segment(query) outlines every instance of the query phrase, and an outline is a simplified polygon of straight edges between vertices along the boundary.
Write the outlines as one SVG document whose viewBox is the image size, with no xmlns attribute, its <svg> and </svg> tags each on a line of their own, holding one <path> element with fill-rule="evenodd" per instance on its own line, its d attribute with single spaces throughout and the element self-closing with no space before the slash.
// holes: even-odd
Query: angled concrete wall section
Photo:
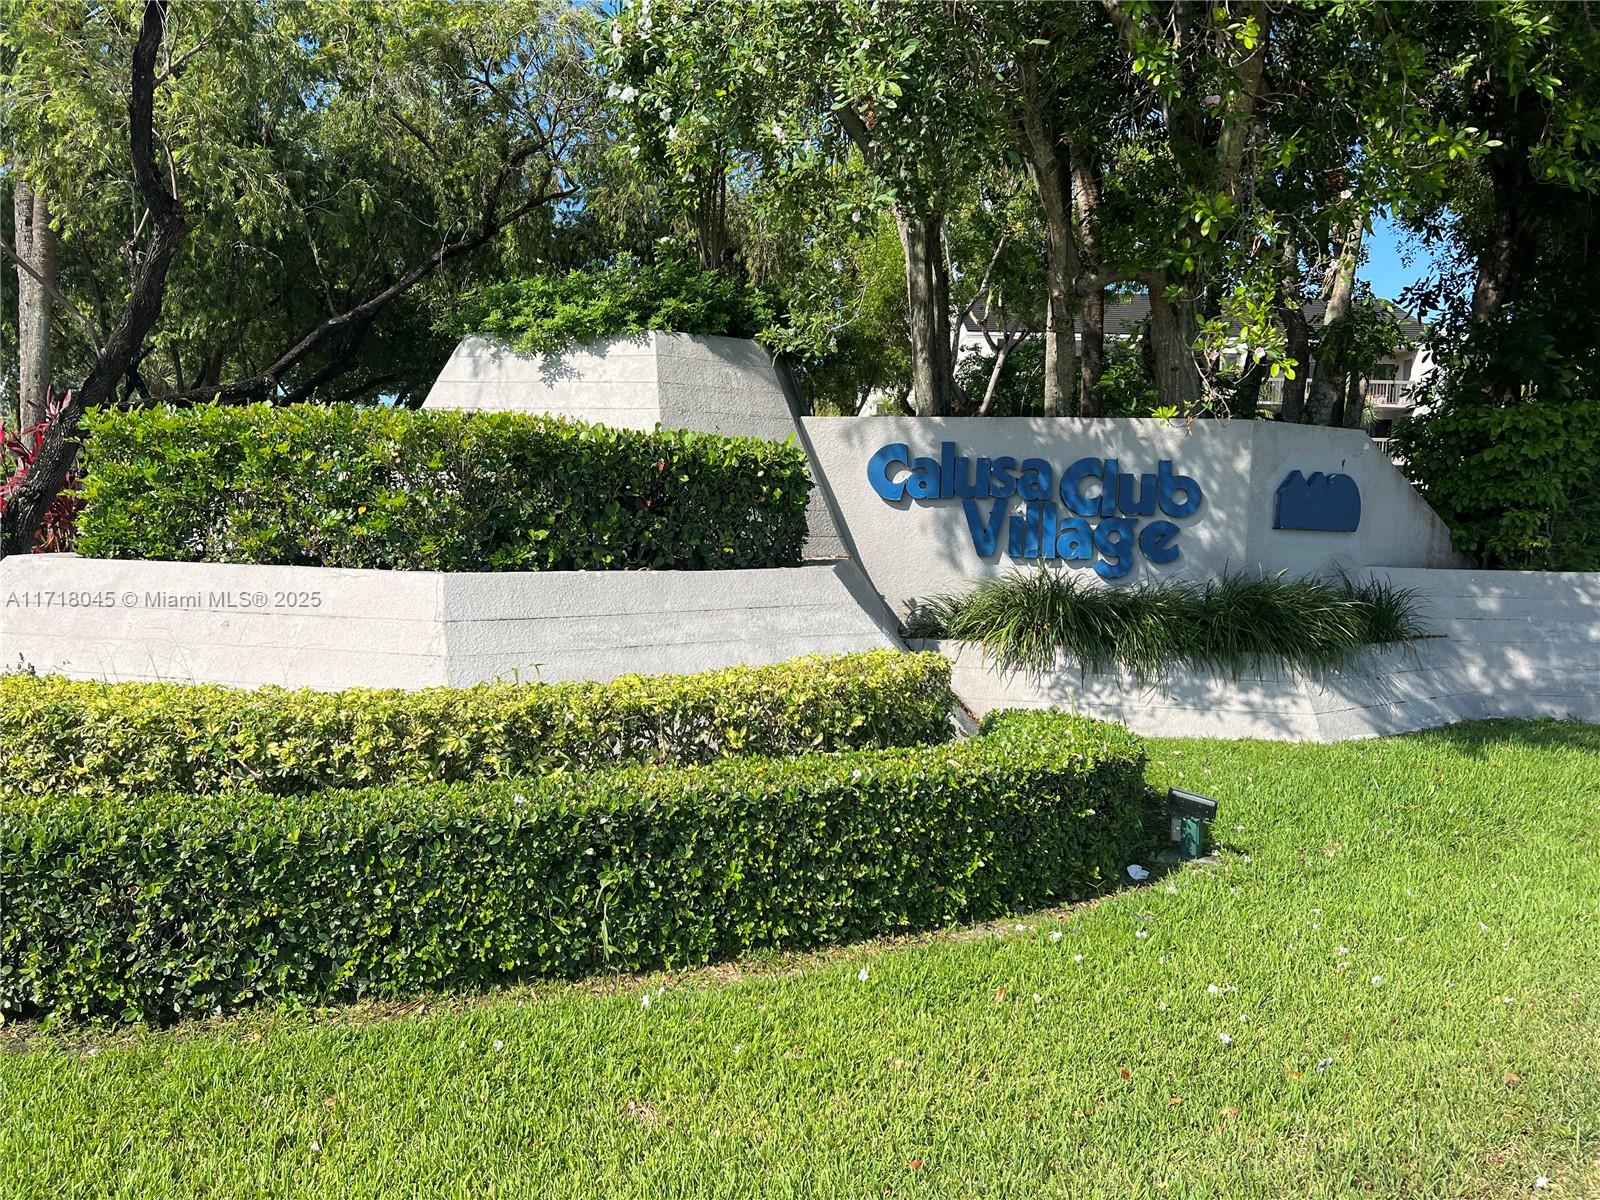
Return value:
<svg viewBox="0 0 1600 1200">
<path fill-rule="evenodd" d="M 428 573 L 82 559 L 72 555 L 34 555 L 0 559 L 0 669 L 110 680 L 158 680 L 318 688 L 466 685 L 489 680 L 606 680 L 627 673 L 684 673 L 743 663 L 765 664 L 808 653 L 843 653 L 899 645 L 880 607 L 851 562 L 816 564 L 788 569 L 711 572 Z"/>
<path fill-rule="evenodd" d="M 593 343 L 548 355 L 526 355 L 487 339 L 471 336 L 457 345 L 424 402 L 424 408 L 549 414 L 628 429 L 649 430 L 657 427 L 786 441 L 797 434 L 795 398 L 787 392 L 770 355 L 758 343 L 743 339 L 651 332 Z M 823 494 L 814 487 L 808 512 L 808 559 L 842 558 L 842 542 Z"/>
<path fill-rule="evenodd" d="M 861 418 L 805 417 L 800 424 L 817 474 L 837 512 L 849 548 L 895 614 L 904 616 L 926 597 L 967 590 L 973 581 L 1033 568 L 1036 560 L 1014 560 L 1004 552 L 1004 531 L 995 554 L 977 555 L 960 499 L 886 502 L 868 486 L 867 462 L 885 444 L 905 444 L 912 455 L 939 460 L 941 443 L 952 442 L 967 459 L 1041 457 L 1059 473 L 1079 458 L 1116 459 L 1125 473 L 1154 473 L 1161 458 L 1201 484 L 1205 501 L 1195 514 L 1178 520 L 1180 560 L 1159 568 L 1139 558 L 1123 584 L 1180 576 L 1205 577 L 1233 568 L 1304 574 L 1378 566 L 1451 567 L 1466 565 L 1451 548 L 1448 531 L 1387 457 L 1360 431 L 1249 421 L 1116 419 L 948 418 Z M 1276 488 L 1294 471 L 1350 474 L 1360 485 L 1364 514 L 1355 534 L 1274 529 Z M 981 500 L 984 514 L 997 501 Z M 1093 574 L 1086 565 L 1065 568 Z M 1020 500 L 1004 502 L 1020 513 Z"/>
<path fill-rule="evenodd" d="M 1345 669 L 1310 678 L 1272 669 L 1245 671 L 1238 679 L 1178 672 L 1158 682 L 1142 681 L 1121 672 L 1087 673 L 1065 656 L 1043 676 L 996 671 L 973 643 L 911 643 L 941 650 L 952 660 L 955 689 L 977 716 L 997 707 L 1055 707 L 1117 721 L 1150 736 L 1242 737 L 1327 742 L 1419 730 L 1466 720 L 1513 717 L 1547 717 L 1600 723 L 1600 575 L 1412 569 L 1361 571 L 1416 590 L 1432 637 L 1408 647 L 1369 650 Z"/>
</svg>

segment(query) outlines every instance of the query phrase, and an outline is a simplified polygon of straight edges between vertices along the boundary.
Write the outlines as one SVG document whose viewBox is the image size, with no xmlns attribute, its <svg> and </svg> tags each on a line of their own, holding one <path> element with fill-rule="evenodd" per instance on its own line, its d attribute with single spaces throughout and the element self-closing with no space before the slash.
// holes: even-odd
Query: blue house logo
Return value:
<svg viewBox="0 0 1600 1200">
<path fill-rule="evenodd" d="M 1278 486 L 1274 529 L 1337 532 L 1355 532 L 1359 526 L 1361 514 L 1360 492 L 1355 480 L 1349 475 L 1314 472 L 1308 478 L 1296 469 Z"/>
</svg>

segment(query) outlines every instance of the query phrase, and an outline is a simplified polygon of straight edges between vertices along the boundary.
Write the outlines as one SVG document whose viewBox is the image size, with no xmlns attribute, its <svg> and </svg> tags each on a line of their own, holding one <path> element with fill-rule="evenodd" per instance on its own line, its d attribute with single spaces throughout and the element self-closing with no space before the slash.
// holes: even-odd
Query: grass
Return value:
<svg viewBox="0 0 1600 1200">
<path fill-rule="evenodd" d="M 1234 573 L 1202 581 L 1165 581 L 1122 590 L 1085 583 L 1080 575 L 1040 568 L 982 582 L 966 594 L 935 597 L 911 618 L 909 636 L 981 641 L 989 658 L 1004 669 L 1042 672 L 1052 667 L 1059 651 L 1066 650 L 1087 670 L 1125 669 L 1142 678 L 1159 678 L 1177 666 L 1214 674 L 1231 674 L 1272 660 L 1299 671 L 1314 672 L 1337 667 L 1368 645 L 1408 642 L 1426 634 L 1418 618 L 1415 592 L 1378 580 L 1367 581 Z"/>
<path fill-rule="evenodd" d="M 0 1031 L 0 1195 L 11 1197 L 515 1197 L 706 1196 L 1243 1197 L 1600 1195 L 1600 728 L 1496 722 L 1340 747 L 1165 740 L 1151 743 L 1154 777 L 1221 797 L 1221 865 L 1187 867 L 1089 906 L 1031 914 L 988 927 L 797 957 L 753 960 L 683 976 L 615 979 L 438 1001 L 410 1009 L 253 1014 L 161 1032 Z"/>
</svg>

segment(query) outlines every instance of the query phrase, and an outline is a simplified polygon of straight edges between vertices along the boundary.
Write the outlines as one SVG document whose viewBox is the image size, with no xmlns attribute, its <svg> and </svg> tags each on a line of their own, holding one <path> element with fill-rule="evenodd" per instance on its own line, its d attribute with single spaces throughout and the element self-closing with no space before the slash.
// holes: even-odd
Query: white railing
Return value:
<svg viewBox="0 0 1600 1200">
<path fill-rule="evenodd" d="M 1416 385 L 1415 381 L 1395 380 L 1368 380 L 1364 389 L 1364 398 L 1367 405 L 1392 409 L 1410 409 L 1415 403 L 1414 392 Z M 1280 378 L 1266 380 L 1260 395 L 1260 404 L 1265 407 L 1276 408 L 1281 404 L 1283 385 L 1285 381 Z"/>
</svg>

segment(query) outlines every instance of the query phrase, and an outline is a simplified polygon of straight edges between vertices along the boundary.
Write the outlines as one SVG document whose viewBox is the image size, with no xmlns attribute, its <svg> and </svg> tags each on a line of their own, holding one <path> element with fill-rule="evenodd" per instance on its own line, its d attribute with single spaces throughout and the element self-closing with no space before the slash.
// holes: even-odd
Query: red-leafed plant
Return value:
<svg viewBox="0 0 1600 1200">
<path fill-rule="evenodd" d="M 21 485 L 37 457 L 47 432 L 70 401 L 72 393 L 68 391 L 57 399 L 52 389 L 47 395 L 43 421 L 16 432 L 9 430 L 0 421 L 0 513 L 4 512 L 9 499 Z M 35 553 L 55 552 L 71 550 L 75 541 L 75 522 L 82 503 L 76 492 L 78 480 L 75 470 L 69 476 L 65 486 L 49 508 L 35 538 L 33 549 Z"/>
</svg>

